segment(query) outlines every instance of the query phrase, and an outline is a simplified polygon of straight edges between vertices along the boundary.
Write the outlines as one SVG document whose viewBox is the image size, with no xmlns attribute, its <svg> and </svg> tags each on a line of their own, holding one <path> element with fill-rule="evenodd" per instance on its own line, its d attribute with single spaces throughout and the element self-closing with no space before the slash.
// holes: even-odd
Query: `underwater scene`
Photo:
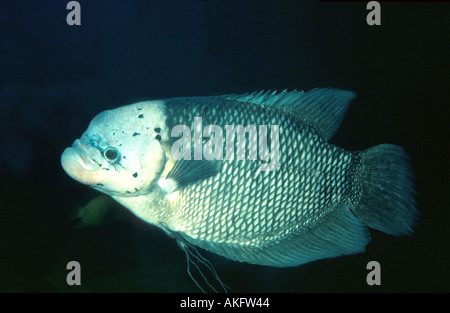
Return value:
<svg viewBox="0 0 450 313">
<path fill-rule="evenodd" d="M 449 156 L 450 2 L 211 0 L 114 0 L 46 1 L 6 0 L 0 2 L 0 159 L 1 168 L 0 243 L 0 293 L 220 293 L 391 292 L 450 292 Z"/>
</svg>

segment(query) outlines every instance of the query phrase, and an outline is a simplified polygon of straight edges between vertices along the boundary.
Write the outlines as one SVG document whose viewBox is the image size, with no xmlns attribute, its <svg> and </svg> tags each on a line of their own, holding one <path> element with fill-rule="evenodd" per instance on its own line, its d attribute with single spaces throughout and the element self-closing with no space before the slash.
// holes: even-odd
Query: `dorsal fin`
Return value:
<svg viewBox="0 0 450 313">
<path fill-rule="evenodd" d="M 265 106 L 274 107 L 293 112 L 298 115 L 306 124 L 313 126 L 327 141 L 333 136 L 339 127 L 343 119 L 351 101 L 356 95 L 354 92 L 332 88 L 317 88 L 307 92 L 294 90 L 289 92 L 285 90 L 279 93 L 275 91 L 263 92 L 265 91 L 244 94 L 240 95 L 224 95 L 223 98 L 244 102 L 248 102 Z"/>
</svg>

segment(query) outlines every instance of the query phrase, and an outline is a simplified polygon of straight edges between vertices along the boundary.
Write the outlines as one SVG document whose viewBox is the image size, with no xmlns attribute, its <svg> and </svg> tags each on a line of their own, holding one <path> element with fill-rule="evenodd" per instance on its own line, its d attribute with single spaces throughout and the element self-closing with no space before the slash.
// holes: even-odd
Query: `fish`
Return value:
<svg viewBox="0 0 450 313">
<path fill-rule="evenodd" d="M 414 176 L 409 157 L 402 147 L 390 144 L 382 144 L 360 151 L 349 151 L 328 142 L 338 129 L 356 92 L 334 88 L 316 88 L 309 91 L 264 91 L 249 93 L 199 97 L 184 97 L 143 101 L 100 112 L 92 121 L 83 135 L 62 153 L 61 166 L 72 179 L 110 196 L 142 220 L 159 228 L 178 241 L 183 249 L 198 247 L 234 261 L 273 267 L 292 267 L 316 260 L 363 252 L 371 239 L 369 228 L 395 236 L 412 235 L 419 218 L 415 199 Z"/>
<path fill-rule="evenodd" d="M 78 205 L 74 206 L 70 212 L 69 220 L 72 225 L 73 223 L 73 229 L 81 229 L 87 227 L 101 227 L 112 223 L 125 221 L 127 217 L 126 212 L 117 208 L 118 204 L 108 196 L 103 194 L 100 194 L 89 200 L 84 206 Z"/>
</svg>

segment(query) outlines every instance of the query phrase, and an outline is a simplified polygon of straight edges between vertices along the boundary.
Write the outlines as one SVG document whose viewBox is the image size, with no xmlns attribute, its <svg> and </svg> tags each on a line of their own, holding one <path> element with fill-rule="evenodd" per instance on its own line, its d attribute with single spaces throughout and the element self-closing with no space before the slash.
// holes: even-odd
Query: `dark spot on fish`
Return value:
<svg viewBox="0 0 450 313">
<path fill-rule="evenodd" d="M 160 135 L 156 135 L 155 138 L 155 139 L 160 140 L 162 140 L 162 137 Z"/>
<path fill-rule="evenodd" d="M 126 156 L 122 156 L 123 159 L 126 159 Z"/>
<path fill-rule="evenodd" d="M 101 187 L 105 186 L 103 184 L 99 183 L 98 182 L 97 186 Z"/>
<path fill-rule="evenodd" d="M 119 146 L 122 146 L 122 144 L 119 144 Z"/>
<path fill-rule="evenodd" d="M 161 128 L 158 127 L 153 130 L 157 133 L 160 133 L 161 132 Z"/>
<path fill-rule="evenodd" d="M 109 171 L 111 169 L 107 168 L 101 168 L 104 170 Z"/>
<path fill-rule="evenodd" d="M 138 108 L 138 111 L 142 110 L 142 108 Z"/>
<path fill-rule="evenodd" d="M 133 132 L 133 137 L 141 134 L 136 132 L 134 134 Z"/>
<path fill-rule="evenodd" d="M 131 194 L 131 192 L 129 191 L 127 191 L 125 192 Z"/>
<path fill-rule="evenodd" d="M 136 171 L 132 176 L 135 178 L 139 175 L 138 174 Z"/>
<path fill-rule="evenodd" d="M 145 115 L 141 114 L 137 117 L 140 118 L 144 118 L 144 116 Z"/>
<path fill-rule="evenodd" d="M 91 158 L 92 161 L 96 163 L 99 167 L 102 167 L 102 164 L 95 160 L 96 159 Z"/>
</svg>

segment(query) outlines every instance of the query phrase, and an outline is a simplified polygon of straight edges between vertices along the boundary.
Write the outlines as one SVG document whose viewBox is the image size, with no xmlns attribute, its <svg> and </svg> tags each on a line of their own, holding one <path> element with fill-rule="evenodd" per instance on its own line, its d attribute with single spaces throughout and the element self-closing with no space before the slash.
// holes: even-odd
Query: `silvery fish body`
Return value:
<svg viewBox="0 0 450 313">
<path fill-rule="evenodd" d="M 390 145 L 380 145 L 363 151 L 351 152 L 328 143 L 340 124 L 354 95 L 352 92 L 328 88 L 302 92 L 260 93 L 206 97 L 177 98 L 137 103 L 101 113 L 95 117 L 82 137 L 63 153 L 61 161 L 64 169 L 73 178 L 111 196 L 143 220 L 159 227 L 184 244 L 198 246 L 233 260 L 263 265 L 282 267 L 295 266 L 314 260 L 362 252 L 370 239 L 368 226 L 396 236 L 410 234 L 418 217 L 413 196 L 412 175 L 407 156 L 401 147 Z M 237 137 L 240 133 L 245 154 L 239 158 Z"/>
</svg>

